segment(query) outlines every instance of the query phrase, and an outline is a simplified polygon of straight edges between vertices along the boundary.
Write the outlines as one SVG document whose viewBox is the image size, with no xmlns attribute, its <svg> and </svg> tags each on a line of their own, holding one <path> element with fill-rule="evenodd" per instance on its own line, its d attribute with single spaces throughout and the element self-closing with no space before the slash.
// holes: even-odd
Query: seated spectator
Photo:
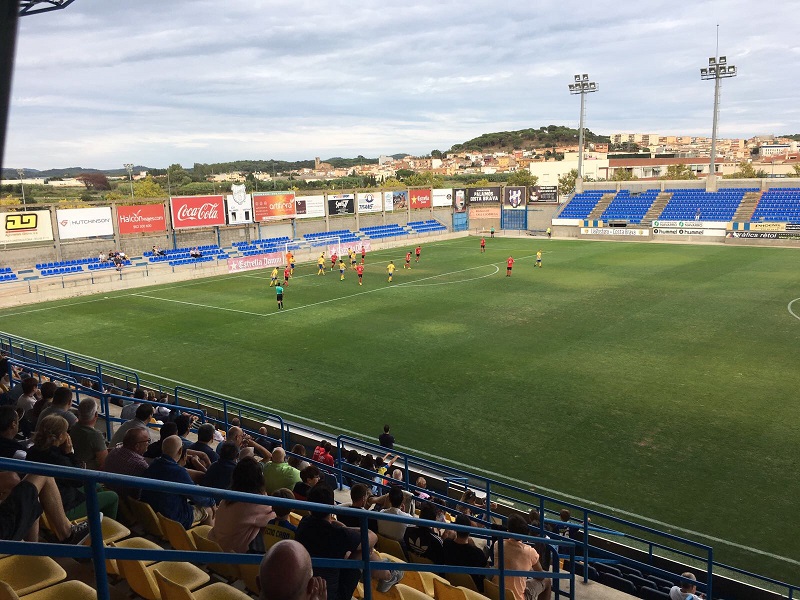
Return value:
<svg viewBox="0 0 800 600">
<path fill-rule="evenodd" d="M 150 442 L 149 431 L 145 428 L 132 428 L 126 432 L 121 446 L 111 449 L 102 466 L 104 472 L 135 476 L 143 476 L 149 465 L 148 461 L 143 456 Z M 141 489 L 122 486 L 109 485 L 107 487 L 121 496 L 128 496 L 138 499 L 141 493 Z"/>
<path fill-rule="evenodd" d="M 185 413 L 181 413 L 175 417 L 174 422 L 178 429 L 176 434 L 180 437 L 183 444 L 187 449 L 194 443 L 186 437 L 189 433 L 193 422 L 197 417 Z"/>
<path fill-rule="evenodd" d="M 191 258 L 201 258 L 202 256 L 202 252 L 196 247 L 189 252 Z"/>
<path fill-rule="evenodd" d="M 153 255 L 156 256 L 165 256 L 166 252 L 164 250 L 160 249 L 158 245 L 154 245 L 152 248 Z"/>
<path fill-rule="evenodd" d="M 332 514 L 324 510 L 324 506 L 331 506 L 335 503 L 333 489 L 325 483 L 318 483 L 309 493 L 308 501 L 320 504 L 321 511 L 313 511 L 300 522 L 296 534 L 296 540 L 303 545 L 312 557 L 342 559 L 350 557 L 355 558 L 363 554 L 373 561 L 381 561 L 381 557 L 373 550 L 378 537 L 372 532 L 368 533 L 369 547 L 361 549 L 361 532 L 357 529 L 347 527 L 334 520 Z M 314 568 L 315 575 L 323 577 L 327 585 L 329 600 L 350 600 L 360 579 L 360 569 Z M 403 571 L 372 570 L 373 577 L 378 580 L 378 590 L 384 594 L 403 577 Z"/>
<path fill-rule="evenodd" d="M 37 430 L 43 419 L 50 415 L 55 415 L 63 417 L 67 421 L 69 428 L 77 422 L 77 417 L 71 412 L 72 392 L 69 388 L 62 386 L 57 389 L 54 394 L 52 403 L 41 411 L 37 424 Z"/>
<path fill-rule="evenodd" d="M 359 466 L 361 470 L 359 474 L 362 477 L 367 478 L 371 478 L 375 485 L 372 485 L 370 490 L 372 494 L 378 494 L 378 485 L 382 484 L 382 478 L 377 476 L 378 475 L 373 476 L 369 473 L 375 473 L 376 469 L 375 465 L 374 458 L 371 454 L 366 454 L 361 457 L 361 460 Z"/>
<path fill-rule="evenodd" d="M 211 448 L 210 444 L 213 440 L 215 428 L 211 423 L 205 423 L 198 428 L 197 435 L 197 441 L 189 446 L 189 449 L 194 451 L 203 452 L 208 458 L 211 464 L 215 463 L 220 458 L 216 451 Z"/>
<path fill-rule="evenodd" d="M 20 418 L 18 412 L 12 405 L 0 406 L 0 457 L 7 458 L 12 458 L 20 460 L 25 460 L 27 451 L 27 446 L 17 439 Z"/>
<path fill-rule="evenodd" d="M 159 440 L 153 442 L 149 445 L 147 450 L 144 454 L 144 457 L 150 459 L 155 459 L 162 455 L 162 445 L 165 438 L 172 436 L 176 436 L 177 432 L 177 424 L 170 422 L 172 423 L 165 423 L 159 431 Z"/>
<path fill-rule="evenodd" d="M 454 539 L 446 539 L 443 543 L 443 563 L 449 565 L 483 568 L 487 566 L 487 558 L 483 551 L 477 547 L 468 532 L 457 531 Z M 455 522 L 457 525 L 472 526 L 470 519 L 464 515 L 457 515 Z M 483 584 L 484 576 L 477 574 L 471 574 L 474 581 L 479 592 L 483 590 Z M 422 518 L 422 511 L 419 517 Z"/>
<path fill-rule="evenodd" d="M 443 543 L 442 538 L 429 526 L 420 524 L 415 526 L 408 526 L 404 534 L 404 540 L 406 548 L 409 553 L 429 560 L 436 564 L 443 564 Z M 431 504 L 425 503 L 420 510 L 419 519 L 431 521 L 436 521 L 437 517 L 436 508 Z"/>
<path fill-rule="evenodd" d="M 385 537 L 398 541 L 402 543 L 408 524 L 393 521 L 383 520 L 378 520 L 378 532 Z M 408 516 L 403 509 L 404 503 L 404 498 L 403 491 L 400 487 L 394 486 L 389 489 L 388 496 L 390 506 L 380 511 L 383 513 L 404 516 Z"/>
<path fill-rule="evenodd" d="M 32 447 L 28 450 L 26 459 L 30 461 L 66 467 L 80 468 L 82 466 L 75 457 L 71 439 L 67 427 L 67 422 L 63 417 L 56 415 L 49 415 L 42 419 L 34 436 Z M 61 495 L 65 513 L 70 520 L 74 520 L 87 516 L 87 509 L 82 481 L 74 479 L 58 478 L 56 484 Z M 100 512 L 111 518 L 116 518 L 118 507 L 118 495 L 111 491 L 97 491 Z"/>
<path fill-rule="evenodd" d="M 126 421 L 133 419 L 135 416 L 136 411 L 141 404 L 141 400 L 145 400 L 145 391 L 137 387 L 133 394 L 133 401 L 125 401 L 125 404 L 120 414 L 120 418 Z"/>
<path fill-rule="evenodd" d="M 218 456 L 218 460 L 209 467 L 201 481 L 201 485 L 218 489 L 229 489 L 233 474 L 237 464 L 240 454 L 239 448 L 231 442 L 223 442 L 217 448 L 219 452 Z"/>
<path fill-rule="evenodd" d="M 293 456 L 289 456 L 287 460 L 288 464 L 300 471 L 301 471 L 311 464 L 303 459 L 307 454 L 305 446 L 301 444 L 295 444 L 291 450 Z"/>
<path fill-rule="evenodd" d="M 262 446 L 266 449 L 271 452 L 276 448 L 283 445 L 280 441 L 281 440 L 273 441 L 269 438 L 269 431 L 267 426 L 261 426 L 259 429 L 259 436 L 255 440 L 258 444 Z"/>
<path fill-rule="evenodd" d="M 328 599 L 326 581 L 321 577 L 314 577 L 310 555 L 301 544 L 293 540 L 285 540 L 277 543 L 266 553 L 260 567 L 259 576 L 261 582 L 270 582 L 270 585 L 262 585 L 259 600 L 324 600 Z"/>
<path fill-rule="evenodd" d="M 310 465 L 301 471 L 300 472 L 300 482 L 294 485 L 293 492 L 297 500 L 305 501 L 307 497 L 309 490 L 321 480 L 321 471 L 314 465 Z"/>
<path fill-rule="evenodd" d="M 424 491 L 427 487 L 427 483 L 424 477 L 419 476 L 416 481 L 415 487 L 419 489 L 413 491 L 415 495 L 422 500 L 427 500 L 431 498 L 430 494 Z"/>
<path fill-rule="evenodd" d="M 534 548 L 517 539 L 505 539 L 504 544 L 504 568 L 508 570 L 544 572 L 539 560 L 539 555 Z M 540 600 L 549 600 L 551 596 L 551 578 L 539 579 L 531 578 L 527 584 L 527 590 L 532 593 L 533 598 Z M 505 588 L 512 591 L 516 600 L 526 600 L 526 577 L 520 576 L 505 576 Z M 515 534 L 530 535 L 527 523 L 523 517 L 515 514 L 508 518 L 508 531 Z M 499 542 L 494 549 L 494 565 L 499 565 Z M 495 576 L 494 581 L 499 584 L 499 577 Z"/>
<path fill-rule="evenodd" d="M 98 262 L 103 263 L 107 262 L 108 258 L 108 257 L 107 253 L 101 251 L 99 254 L 98 258 Z"/>
<path fill-rule="evenodd" d="M 350 449 L 347 454 L 343 465 L 341 465 L 343 472 L 359 475 L 359 465 L 361 457 L 356 449 Z M 345 476 L 345 484 L 350 487 L 358 480 Z"/>
<path fill-rule="evenodd" d="M 332 467 L 334 466 L 334 458 L 332 454 L 333 446 L 328 442 L 323 440 L 315 449 L 311 459 Z"/>
<path fill-rule="evenodd" d="M 685 572 L 680 576 L 688 581 L 682 582 L 680 586 L 674 586 L 670 589 L 669 596 L 670 600 L 693 600 L 705 598 L 705 595 L 698 593 L 696 583 L 696 576 L 691 572 Z"/>
<path fill-rule="evenodd" d="M 41 397 L 38 387 L 39 381 L 33 377 L 28 377 L 21 381 L 22 393 L 17 400 L 16 403 L 17 408 L 21 409 L 23 413 L 23 418 L 25 418 L 26 413 L 32 409 L 36 403 Z"/>
<path fill-rule="evenodd" d="M 271 461 L 264 463 L 263 469 L 264 473 L 266 490 L 269 494 L 280 488 L 284 487 L 292 490 L 296 484 L 300 482 L 300 472 L 296 469 L 285 462 L 285 451 L 281 448 L 276 448 L 272 455 Z"/>
<path fill-rule="evenodd" d="M 276 516 L 269 505 L 226 500 L 222 500 L 217 510 L 213 527 L 209 533 L 209 538 L 217 542 L 224 552 L 245 552 L 264 553 L 264 546 L 261 531 Z M 258 462 L 252 456 L 241 460 L 234 468 L 230 489 L 234 491 L 261 495 L 265 495 L 263 472 Z"/>
<path fill-rule="evenodd" d="M 289 516 L 292 511 L 290 507 L 277 506 L 273 506 L 275 517 L 268 522 L 268 525 L 276 525 L 290 531 L 295 532 L 297 528 L 289 519 Z M 271 495 L 275 497 L 289 499 L 295 499 L 293 492 L 286 488 L 281 488 L 274 491 Z"/>
<path fill-rule="evenodd" d="M 232 426 L 229 430 L 225 440 L 235 443 L 240 450 L 242 449 L 250 447 L 264 459 L 269 460 L 273 456 L 271 452 L 255 441 L 238 426 Z"/>
<path fill-rule="evenodd" d="M 355 483 L 350 489 L 350 494 L 351 502 L 341 505 L 342 507 L 368 509 L 369 502 L 370 498 L 369 493 L 369 489 L 365 484 L 359 483 Z M 347 527 L 361 528 L 361 521 L 358 517 L 346 515 L 337 515 L 337 519 Z M 376 519 L 368 519 L 368 525 L 369 529 L 377 533 L 378 531 Z"/>
<path fill-rule="evenodd" d="M 213 524 L 214 516 L 214 499 L 200 495 L 202 490 L 198 489 L 198 494 L 191 497 L 192 504 L 190 504 L 190 497 L 172 493 L 142 490 L 141 499 L 151 505 L 154 511 L 180 523 L 187 529 L 203 523 Z M 192 485 L 195 484 L 184 465 L 186 457 L 181 440 L 176 434 L 163 438 L 161 455 L 148 467 L 143 476 L 152 479 Z"/>
<path fill-rule="evenodd" d="M 52 403 L 53 397 L 59 386 L 52 381 L 46 381 L 41 384 L 40 388 L 41 398 L 39 398 L 32 409 L 26 413 L 24 421 L 26 422 L 24 425 L 21 423 L 23 433 L 27 438 L 34 432 L 39 418 L 43 410 Z"/>
<path fill-rule="evenodd" d="M 16 473 L 4 471 L 0 473 L 0 540 L 15 541 L 38 541 L 39 533 L 39 517 L 44 513 L 47 517 L 50 528 L 60 543 L 73 544 L 81 544 L 89 534 L 89 522 L 85 521 L 78 524 L 72 524 L 65 514 L 58 489 L 53 478 L 40 475 L 28 474 L 21 480 Z"/>
<path fill-rule="evenodd" d="M 148 425 L 153 415 L 154 410 L 152 405 L 146 404 L 141 404 L 136 408 L 134 418 L 121 424 L 113 434 L 109 445 L 113 448 L 122 442 L 128 430 L 134 428 L 143 428 L 148 432 L 148 436 L 152 439 Z"/>
<path fill-rule="evenodd" d="M 87 397 L 81 400 L 78 409 L 78 422 L 71 427 L 69 431 L 77 461 L 84 464 L 87 469 L 100 470 L 107 456 L 108 452 L 103 434 L 95 428 L 98 417 L 98 411 L 97 404 L 94 398 Z"/>
</svg>

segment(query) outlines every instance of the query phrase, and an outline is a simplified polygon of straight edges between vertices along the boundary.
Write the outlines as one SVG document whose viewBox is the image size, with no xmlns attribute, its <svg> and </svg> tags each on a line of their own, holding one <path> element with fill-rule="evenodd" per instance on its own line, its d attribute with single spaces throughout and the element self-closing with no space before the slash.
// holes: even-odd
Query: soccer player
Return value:
<svg viewBox="0 0 800 600">
<path fill-rule="evenodd" d="M 338 256 L 335 251 L 331 256 L 331 271 L 333 271 L 336 265 L 338 258 Z"/>
<path fill-rule="evenodd" d="M 388 278 L 388 282 L 392 282 L 393 278 L 393 274 L 396 268 L 392 261 L 390 261 L 390 262 L 387 266 Z"/>
<path fill-rule="evenodd" d="M 542 268 L 542 251 L 538 250 L 536 254 L 536 262 L 535 266 L 541 268 Z"/>
<path fill-rule="evenodd" d="M 283 285 L 287 285 L 290 277 L 291 275 L 291 270 L 290 266 L 286 265 L 288 266 L 284 269 L 284 280 Z"/>
<path fill-rule="evenodd" d="M 276 296 L 278 308 L 280 310 L 284 309 L 283 308 L 283 293 L 284 289 L 282 285 L 277 285 L 276 288 Z"/>
<path fill-rule="evenodd" d="M 480 243 L 481 253 L 485 253 L 485 249 L 486 245 L 485 238 L 482 238 Z"/>
<path fill-rule="evenodd" d="M 277 266 L 272 270 L 270 278 L 270 287 L 278 285 L 278 280 L 279 270 Z"/>
<path fill-rule="evenodd" d="M 552 235 L 551 229 L 549 226 L 546 230 L 546 232 L 548 239 L 551 239 L 551 233 Z"/>
<path fill-rule="evenodd" d="M 366 253 L 365 248 L 362 244 L 361 249 L 361 263 L 362 265 L 365 264 L 365 257 Z"/>
<path fill-rule="evenodd" d="M 412 256 L 410 250 L 406 255 L 406 261 L 405 259 L 404 269 L 411 269 L 410 265 L 411 257 Z"/>
<path fill-rule="evenodd" d="M 325 273 L 324 269 L 325 265 L 325 262 L 324 251 L 320 256 L 317 261 L 318 267 L 318 271 L 317 275 L 324 275 Z"/>
<path fill-rule="evenodd" d="M 495 228 L 492 226 L 490 229 L 490 237 L 493 239 L 495 236 Z"/>
<path fill-rule="evenodd" d="M 364 269 L 364 265 L 360 264 L 356 266 L 356 270 L 358 277 L 358 282 L 361 287 L 362 284 L 362 280 Z"/>
<path fill-rule="evenodd" d="M 505 276 L 510 277 L 511 275 L 512 269 L 514 262 L 514 261 L 513 257 L 509 256 L 507 260 L 507 275 Z"/>
<path fill-rule="evenodd" d="M 293 273 L 295 265 L 295 261 L 293 253 L 290 251 L 288 251 L 286 257 L 286 262 L 290 269 L 290 275 L 293 275 Z"/>
<path fill-rule="evenodd" d="M 340 259 L 339 262 L 338 266 L 340 274 L 340 281 L 343 281 L 346 268 L 346 266 L 342 259 Z"/>
<path fill-rule="evenodd" d="M 351 267 L 355 270 L 357 262 L 357 257 L 355 251 L 350 250 L 349 254 L 350 256 Z"/>
<path fill-rule="evenodd" d="M 421 247 L 422 246 L 418 245 L 415 250 L 416 259 L 416 263 L 419 263 L 421 252 Z"/>
</svg>

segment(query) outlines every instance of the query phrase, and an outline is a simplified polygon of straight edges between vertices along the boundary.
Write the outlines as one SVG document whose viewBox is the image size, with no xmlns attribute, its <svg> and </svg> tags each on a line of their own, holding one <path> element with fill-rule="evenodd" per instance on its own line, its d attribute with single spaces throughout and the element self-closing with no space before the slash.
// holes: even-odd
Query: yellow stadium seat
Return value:
<svg viewBox="0 0 800 600">
<path fill-rule="evenodd" d="M 96 600 L 97 596 L 96 591 L 85 583 L 75 580 L 59 583 L 24 596 L 24 600 Z M 11 587 L 11 586 L 4 582 L 0 582 L 0 599 L 5 600 L 20 600 L 20 598 Z"/>
<path fill-rule="evenodd" d="M 501 600 L 499 586 L 487 577 L 484 581 L 484 594 L 491 600 Z M 504 600 L 515 600 L 515 596 L 511 590 L 507 589 L 505 591 Z"/>
<path fill-rule="evenodd" d="M 289 515 L 289 521 L 296 527 L 302 519 L 302 515 L 298 514 L 292 511 Z"/>
<path fill-rule="evenodd" d="M 240 578 L 239 565 L 227 563 L 207 563 L 207 567 L 213 572 L 230 581 L 234 581 Z M 197 546 L 197 550 L 205 552 L 223 552 L 220 546 L 214 541 L 204 537 L 198 532 L 193 532 L 194 539 Z"/>
<path fill-rule="evenodd" d="M 398 541 L 386 537 L 380 534 L 377 534 L 377 542 L 375 547 L 378 552 L 389 554 L 405 561 L 406 557 L 402 547 Z"/>
<path fill-rule="evenodd" d="M 402 600 L 399 590 L 397 585 L 393 586 L 386 592 L 382 592 L 378 591 L 377 587 L 378 581 L 372 578 L 371 584 L 372 592 L 372 596 L 373 600 Z"/>
<path fill-rule="evenodd" d="M 129 498 L 128 503 L 137 520 L 142 526 L 147 534 L 154 537 L 168 541 L 166 536 L 162 529 L 156 514 L 150 505 L 142 501 Z"/>
<path fill-rule="evenodd" d="M 263 534 L 262 534 L 265 551 L 270 549 L 273 545 L 282 540 L 291 539 L 295 539 L 295 533 L 289 529 L 276 525 L 268 525 L 263 528 Z"/>
<path fill-rule="evenodd" d="M 240 579 L 245 585 L 248 591 L 257 596 L 260 594 L 260 588 L 258 576 L 260 569 L 260 565 L 254 564 L 238 564 Z"/>
<path fill-rule="evenodd" d="M 191 534 L 196 533 L 206 538 L 212 526 L 206 525 L 200 525 L 187 531 L 181 523 L 166 517 L 160 513 L 156 513 L 161 529 L 174 549 L 179 550 L 194 551 L 198 549 L 194 538 Z"/>
<path fill-rule="evenodd" d="M 169 579 L 160 572 L 156 571 L 155 575 L 161 594 L 162 600 L 252 600 L 249 595 L 229 585 L 220 582 L 198 589 L 193 592 L 186 587 Z"/>
<path fill-rule="evenodd" d="M 463 590 L 465 594 L 467 600 L 490 600 L 485 596 L 476 591 L 463 587 L 459 587 L 459 589 Z"/>
<path fill-rule="evenodd" d="M 66 572 L 58 563 L 48 556 L 35 556 L 14 555 L 0 559 L 0 581 L 5 582 L 19 596 L 30 594 L 66 579 Z"/>
<path fill-rule="evenodd" d="M 146 567 L 143 561 L 120 561 L 118 563 L 121 572 L 131 589 L 137 594 L 146 600 L 163 600 L 155 576 L 156 570 L 166 577 L 192 590 L 196 589 L 205 584 L 211 579 L 208 573 L 189 563 L 167 562 L 156 563 Z"/>
<path fill-rule="evenodd" d="M 434 596 L 436 600 L 466 600 L 466 596 L 462 590 L 446 582 L 442 582 L 438 580 L 434 580 Z"/>
<path fill-rule="evenodd" d="M 471 575 L 464 573 L 446 573 L 444 576 L 454 587 L 463 587 L 477 592 L 478 590 L 474 580 Z"/>
<path fill-rule="evenodd" d="M 121 548 L 150 549 L 162 549 L 162 547 L 152 541 L 139 537 L 134 537 L 125 539 L 108 545 L 111 546 Z M 116 559 L 106 559 L 106 570 L 109 575 L 121 577 L 119 566 Z M 148 561 L 143 561 L 146 567 L 157 561 L 150 560 Z"/>
<path fill-rule="evenodd" d="M 431 597 L 424 593 L 410 586 L 400 583 L 393 587 L 396 588 L 402 600 L 430 600 Z"/>
</svg>

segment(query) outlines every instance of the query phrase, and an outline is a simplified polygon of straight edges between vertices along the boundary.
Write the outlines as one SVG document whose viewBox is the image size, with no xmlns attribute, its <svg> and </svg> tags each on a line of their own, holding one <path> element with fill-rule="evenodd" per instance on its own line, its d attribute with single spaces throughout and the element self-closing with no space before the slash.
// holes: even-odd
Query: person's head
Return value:
<svg viewBox="0 0 800 600">
<path fill-rule="evenodd" d="M 19 417 L 14 407 L 9 405 L 0 406 L 0 437 L 11 439 L 17 434 L 19 422 Z"/>
<path fill-rule="evenodd" d="M 356 483 L 351 486 L 350 490 L 351 504 L 354 506 L 363 506 L 368 496 L 369 492 L 369 488 L 365 484 L 361 483 Z"/>
<path fill-rule="evenodd" d="M 136 388 L 133 395 L 134 399 L 136 399 L 140 400 L 145 399 L 146 393 L 145 395 L 145 391 L 141 388 Z"/>
<path fill-rule="evenodd" d="M 681 574 L 682 578 L 690 580 L 691 581 L 683 581 L 680 586 L 681 592 L 690 593 L 694 593 L 696 590 L 696 576 L 691 572 L 685 572 Z"/>
<path fill-rule="evenodd" d="M 33 439 L 33 446 L 38 450 L 47 450 L 54 446 L 57 447 L 64 443 L 68 434 L 68 422 L 62 417 L 58 415 L 47 415 L 39 424 Z"/>
<path fill-rule="evenodd" d="M 560 512 L 560 520 L 563 522 L 569 522 L 571 517 L 571 512 L 567 509 L 562 509 Z"/>
<path fill-rule="evenodd" d="M 424 477 L 421 476 L 417 478 L 416 483 L 416 487 L 424 489 L 426 489 L 427 485 L 427 483 Z"/>
<path fill-rule="evenodd" d="M 402 489 L 398 486 L 393 486 L 389 489 L 388 496 L 391 507 L 395 508 L 399 508 L 403 505 L 404 497 Z"/>
<path fill-rule="evenodd" d="M 273 451 L 271 459 L 273 463 L 283 463 L 285 460 L 285 451 L 282 447 L 278 447 Z"/>
<path fill-rule="evenodd" d="M 232 426 L 227 433 L 226 440 L 240 446 L 243 441 L 244 437 L 244 433 L 242 429 L 238 426 Z"/>
<path fill-rule="evenodd" d="M 181 458 L 183 447 L 183 443 L 180 437 L 176 435 L 172 435 L 163 439 L 162 446 L 162 454 L 170 457 L 177 461 Z"/>
<path fill-rule="evenodd" d="M 191 417 L 187 414 L 184 413 L 177 416 L 174 421 L 177 427 L 177 435 L 181 437 L 185 437 L 188 433 L 191 425 Z"/>
<path fill-rule="evenodd" d="M 310 555 L 303 545 L 293 540 L 282 540 L 271 547 L 264 556 L 260 566 L 259 577 L 261 584 L 261 592 L 258 600 L 311 600 L 313 588 L 313 571 Z M 269 581 L 269 585 L 264 584 Z"/>
<path fill-rule="evenodd" d="M 239 461 L 233 471 L 231 481 L 230 489 L 233 491 L 256 494 L 264 494 L 264 488 L 265 484 L 262 468 L 256 459 L 252 457 L 247 457 Z"/>
<path fill-rule="evenodd" d="M 508 531 L 512 533 L 525 535 L 529 533 L 528 524 L 522 516 L 518 514 L 512 514 L 508 519 Z"/>
<path fill-rule="evenodd" d="M 350 464 L 358 464 L 360 460 L 360 456 L 357 450 L 351 449 L 347 455 L 346 461 Z"/>
<path fill-rule="evenodd" d="M 424 520 L 437 521 L 437 511 L 435 506 L 429 503 L 425 503 L 420 509 L 419 518 Z"/>
<path fill-rule="evenodd" d="M 209 423 L 205 423 L 198 428 L 197 434 L 197 438 L 198 442 L 207 444 L 212 441 L 215 429 L 213 425 Z"/>
<path fill-rule="evenodd" d="M 334 506 L 334 491 L 329 485 L 321 481 L 310 490 L 307 496 L 307 501 L 321 505 Z M 328 517 L 331 513 L 327 511 L 312 511 L 312 515 L 321 518 Z"/>
<path fill-rule="evenodd" d="M 52 404 L 57 407 L 62 409 L 66 409 L 70 406 L 72 399 L 72 392 L 68 387 L 60 386 L 55 392 L 53 396 L 53 400 Z"/>
<path fill-rule="evenodd" d="M 472 522 L 466 515 L 458 514 L 454 522 L 458 525 L 469 526 L 473 526 Z M 469 532 L 457 531 L 455 536 L 459 539 L 464 540 L 469 538 Z"/>
<path fill-rule="evenodd" d="M 21 384 L 22 388 L 23 395 L 30 395 L 34 393 L 38 386 L 38 379 L 31 377 L 29 377 L 22 380 Z"/>
<path fill-rule="evenodd" d="M 376 467 L 375 465 L 373 456 L 370 454 L 365 454 L 361 459 L 359 466 L 363 469 L 371 471 L 375 471 Z"/>
<path fill-rule="evenodd" d="M 403 473 L 402 469 L 396 468 L 392 471 L 392 479 L 394 479 L 398 481 L 402 481 L 403 479 Z"/>
<path fill-rule="evenodd" d="M 80 401 L 78 409 L 78 419 L 81 424 L 93 426 L 97 420 L 98 414 L 96 401 L 92 398 L 85 398 Z"/>
<path fill-rule="evenodd" d="M 268 437 L 268 428 L 265 426 L 261 426 L 258 431 L 261 436 Z"/>
<path fill-rule="evenodd" d="M 168 437 L 172 436 L 177 435 L 177 425 L 173 422 L 168 422 L 163 424 L 160 430 L 160 439 L 164 440 Z"/>
<path fill-rule="evenodd" d="M 130 429 L 126 432 L 122 443 L 123 447 L 140 455 L 143 455 L 147 448 L 150 442 L 150 436 L 147 428 L 135 427 Z"/>
<path fill-rule="evenodd" d="M 43 383 L 40 387 L 41 394 L 43 399 L 51 402 L 55 393 L 58 388 L 57 384 L 51 381 L 48 381 Z"/>
<path fill-rule="evenodd" d="M 385 424 L 383 428 L 384 433 L 389 433 L 390 430 L 390 426 L 387 424 Z"/>
<path fill-rule="evenodd" d="M 220 460 L 236 461 L 239 456 L 240 452 L 240 448 L 232 442 L 226 441 L 220 444 L 219 444 L 216 451 L 217 451 Z"/>
<path fill-rule="evenodd" d="M 321 473 L 318 467 L 314 465 L 309 465 L 300 471 L 300 475 L 301 481 L 312 487 L 320 481 L 321 477 Z"/>
<path fill-rule="evenodd" d="M 231 426 L 234 427 L 241 427 L 241 419 L 238 417 L 233 417 L 230 421 Z"/>
<path fill-rule="evenodd" d="M 286 488 L 279 488 L 272 493 L 272 496 L 282 498 L 294 500 L 295 498 L 293 491 Z M 273 506 L 273 509 L 277 517 L 284 520 L 292 511 L 291 507 L 285 506 Z"/>
<path fill-rule="evenodd" d="M 528 520 L 531 525 L 536 526 L 540 525 L 540 515 L 539 510 L 535 508 L 531 508 L 528 514 Z"/>
<path fill-rule="evenodd" d="M 136 409 L 135 418 L 146 423 L 150 421 L 154 413 L 154 409 L 152 405 L 148 404 L 140 404 Z"/>
<path fill-rule="evenodd" d="M 333 446 L 330 442 L 326 441 L 325 440 L 322 444 L 322 445 L 326 453 L 331 454 L 333 450 Z"/>
</svg>

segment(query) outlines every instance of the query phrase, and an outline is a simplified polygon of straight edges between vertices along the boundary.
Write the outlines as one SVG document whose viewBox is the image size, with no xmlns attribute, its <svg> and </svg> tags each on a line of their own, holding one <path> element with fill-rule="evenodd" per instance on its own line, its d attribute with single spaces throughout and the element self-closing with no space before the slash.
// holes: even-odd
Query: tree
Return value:
<svg viewBox="0 0 800 600">
<path fill-rule="evenodd" d="M 794 165 L 793 166 L 793 173 L 789 175 L 791 176 L 789 177 L 793 177 L 797 178 L 800 177 L 800 165 L 796 164 Z"/>
<path fill-rule="evenodd" d="M 684 164 L 674 164 L 667 167 L 666 174 L 659 179 L 665 180 L 692 180 L 697 179 L 696 175 L 688 165 Z"/>
<path fill-rule="evenodd" d="M 574 191 L 575 189 L 578 173 L 577 169 L 573 169 L 558 178 L 558 189 L 560 194 L 564 196 L 568 195 Z"/>
<path fill-rule="evenodd" d="M 192 182 L 192 178 L 188 172 L 179 164 L 173 164 L 168 167 L 167 172 L 169 184 L 171 188 L 176 188 Z"/>
<path fill-rule="evenodd" d="M 639 179 L 633 173 L 632 169 L 620 168 L 615 169 L 615 170 L 611 180 L 614 181 L 630 181 Z"/>
<path fill-rule="evenodd" d="M 491 182 L 487 178 L 483 178 L 467 184 L 466 187 L 472 187 L 470 188 L 479 187 L 487 187 L 491 186 Z"/>
<path fill-rule="evenodd" d="M 435 149 L 430 152 L 431 158 L 439 159 L 443 159 L 443 154 L 440 150 L 436 149 Z"/>
<path fill-rule="evenodd" d="M 431 171 L 426 171 L 428 172 L 416 173 L 404 179 L 405 184 L 412 187 L 423 187 L 440 188 L 444 186 L 444 181 L 442 177 L 438 175 L 434 175 Z"/>
<path fill-rule="evenodd" d="M 389 177 L 383 182 L 382 187 L 387 188 L 401 188 L 405 185 L 395 177 Z"/>
<path fill-rule="evenodd" d="M 759 169 L 757 172 L 751 163 L 743 160 L 738 166 L 738 170 L 731 174 L 723 176 L 723 178 L 730 179 L 738 179 L 761 178 L 767 177 L 767 173 L 763 170 Z"/>
<path fill-rule="evenodd" d="M 83 183 L 87 190 L 97 190 L 101 191 L 110 190 L 111 186 L 106 176 L 102 173 L 82 173 L 76 176 L 76 179 Z"/>
<path fill-rule="evenodd" d="M 511 186 L 519 186 L 532 187 L 537 185 L 538 177 L 533 175 L 527 170 L 518 170 L 510 175 L 507 180 L 507 184 Z"/>
<path fill-rule="evenodd" d="M 164 197 L 166 193 L 161 186 L 156 183 L 153 177 L 149 176 L 133 183 L 134 198 L 159 198 Z"/>
<path fill-rule="evenodd" d="M 396 172 L 396 177 L 401 180 L 403 180 L 415 174 L 416 173 L 412 170 L 406 169 L 398 169 Z"/>
</svg>

